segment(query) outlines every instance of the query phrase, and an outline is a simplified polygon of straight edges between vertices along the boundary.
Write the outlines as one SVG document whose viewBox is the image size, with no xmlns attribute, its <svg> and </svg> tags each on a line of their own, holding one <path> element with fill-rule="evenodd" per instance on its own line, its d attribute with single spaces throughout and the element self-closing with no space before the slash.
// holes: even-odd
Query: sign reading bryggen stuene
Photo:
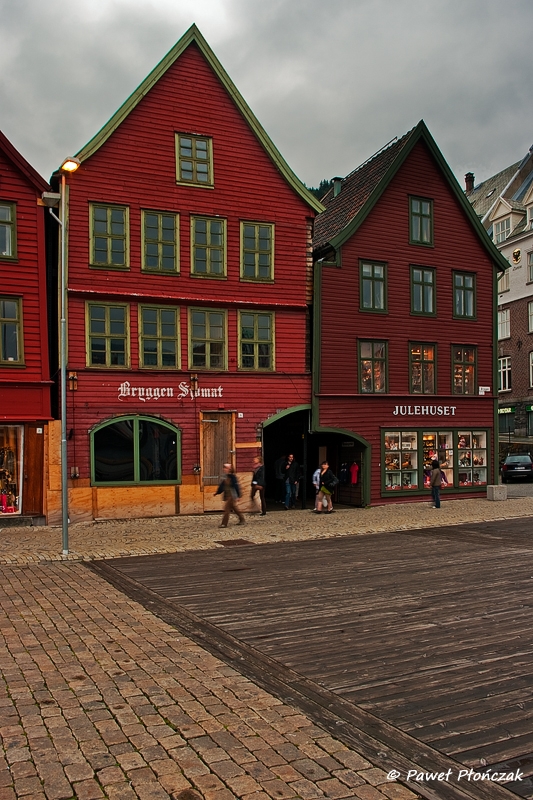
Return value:
<svg viewBox="0 0 533 800">
<path fill-rule="evenodd" d="M 129 381 L 125 381 L 118 386 L 118 400 L 131 399 L 136 399 L 143 402 L 171 398 L 182 399 L 188 397 L 192 400 L 196 398 L 222 398 L 224 390 L 222 386 L 214 387 L 200 387 L 193 389 L 188 382 L 180 382 L 177 387 L 169 386 L 165 386 L 161 387 L 157 386 L 132 386 Z"/>
<path fill-rule="evenodd" d="M 427 405 L 396 405 L 392 413 L 399 416 L 455 416 L 457 406 Z"/>
</svg>

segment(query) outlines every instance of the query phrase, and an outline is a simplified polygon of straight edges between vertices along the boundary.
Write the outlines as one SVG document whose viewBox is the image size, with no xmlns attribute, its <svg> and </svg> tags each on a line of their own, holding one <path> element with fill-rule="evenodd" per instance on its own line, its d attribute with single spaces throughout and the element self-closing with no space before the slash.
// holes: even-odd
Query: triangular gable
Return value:
<svg viewBox="0 0 533 800">
<path fill-rule="evenodd" d="M 369 194 L 364 204 L 358 212 L 337 235 L 328 242 L 336 250 L 354 234 L 369 214 L 413 149 L 418 142 L 423 141 L 427 146 L 453 193 L 489 255 L 501 271 L 509 265 L 491 240 L 461 188 L 433 138 L 422 119 L 416 127 L 402 139 L 403 146 L 399 148 L 395 157 L 387 170 Z"/>
<path fill-rule="evenodd" d="M 488 218 L 490 221 L 494 221 L 500 217 L 507 216 L 511 213 L 512 207 L 510 203 L 504 198 L 500 197 L 497 202 L 494 206 Z"/>
<path fill-rule="evenodd" d="M 83 163 L 99 149 L 167 71 L 191 44 L 195 43 L 213 70 L 267 154 L 288 183 L 306 203 L 319 213 L 324 207 L 320 202 L 304 185 L 292 171 L 268 135 L 255 116 L 211 49 L 195 24 L 193 24 L 184 35 L 101 129 L 76 155 Z"/>
<path fill-rule="evenodd" d="M 0 130 L 0 150 L 6 157 L 27 180 L 40 195 L 50 189 L 49 185 L 44 179 L 19 152 Z"/>
</svg>

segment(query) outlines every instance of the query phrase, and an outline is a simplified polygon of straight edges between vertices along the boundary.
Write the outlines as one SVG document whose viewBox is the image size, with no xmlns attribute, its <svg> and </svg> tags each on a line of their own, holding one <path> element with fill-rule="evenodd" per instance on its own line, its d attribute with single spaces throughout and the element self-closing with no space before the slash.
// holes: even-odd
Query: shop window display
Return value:
<svg viewBox="0 0 533 800">
<path fill-rule="evenodd" d="M 487 431 L 463 430 L 409 431 L 387 431 L 383 433 L 384 461 L 384 477 L 383 490 L 387 492 L 429 489 L 432 461 L 438 460 L 441 468 L 442 480 L 442 488 L 477 487 L 486 486 L 488 481 L 487 452 Z"/>
<path fill-rule="evenodd" d="M 387 491 L 418 489 L 418 465 L 417 432 L 386 432 L 384 437 L 385 459 L 385 487 Z"/>
<path fill-rule="evenodd" d="M 442 483 L 442 488 L 454 485 L 454 462 L 453 435 L 451 431 L 438 431 L 433 432 L 424 432 L 422 436 L 423 440 L 424 488 L 429 488 L 431 475 L 431 465 L 433 460 L 438 460 L 441 467 Z"/>
<path fill-rule="evenodd" d="M 21 496 L 20 492 L 22 465 L 22 426 L 0 426 L 0 514 L 7 514 L 20 513 L 21 503 Z"/>
<path fill-rule="evenodd" d="M 487 437 L 485 431 L 474 431 L 468 430 L 458 432 L 458 444 L 457 448 L 458 464 L 458 476 L 459 486 L 478 486 L 487 484 Z"/>
</svg>

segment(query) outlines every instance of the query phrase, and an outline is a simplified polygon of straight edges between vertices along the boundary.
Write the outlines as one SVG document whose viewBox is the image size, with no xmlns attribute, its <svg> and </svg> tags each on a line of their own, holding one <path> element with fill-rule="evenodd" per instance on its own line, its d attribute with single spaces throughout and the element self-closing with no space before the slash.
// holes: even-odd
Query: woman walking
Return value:
<svg viewBox="0 0 533 800">
<path fill-rule="evenodd" d="M 317 497 L 317 513 L 322 513 L 324 497 L 326 498 L 327 506 L 325 513 L 333 513 L 332 502 L 332 492 L 339 481 L 329 467 L 328 461 L 324 461 L 321 465 L 319 478 L 320 488 Z"/>
</svg>

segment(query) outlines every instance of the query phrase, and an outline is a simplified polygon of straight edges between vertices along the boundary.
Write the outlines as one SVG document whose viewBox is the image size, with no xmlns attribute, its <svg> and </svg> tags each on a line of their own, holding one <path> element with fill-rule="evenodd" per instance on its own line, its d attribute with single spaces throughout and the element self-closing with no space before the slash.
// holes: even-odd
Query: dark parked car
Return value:
<svg viewBox="0 0 533 800">
<path fill-rule="evenodd" d="M 517 455 L 508 455 L 504 461 L 501 468 L 502 482 L 505 483 L 509 480 L 516 479 L 524 479 L 533 480 L 533 461 L 530 455 L 526 454 L 519 454 Z"/>
</svg>

